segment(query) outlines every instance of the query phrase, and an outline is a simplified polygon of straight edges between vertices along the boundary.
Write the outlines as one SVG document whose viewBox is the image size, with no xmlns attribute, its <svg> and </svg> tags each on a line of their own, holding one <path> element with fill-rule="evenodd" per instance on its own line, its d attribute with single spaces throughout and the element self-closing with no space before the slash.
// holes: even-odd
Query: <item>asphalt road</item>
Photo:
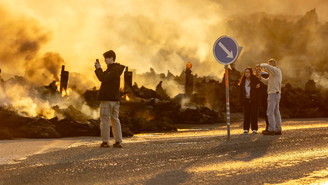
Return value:
<svg viewBox="0 0 328 185">
<path fill-rule="evenodd" d="M 35 152 L 25 157 L 15 159 L 0 165 L 0 185 L 31 184 L 139 184 L 153 185 L 162 184 L 168 185 L 183 184 L 310 184 L 328 184 L 328 119 L 283 120 L 283 135 L 277 136 L 265 136 L 259 133 L 242 134 L 241 123 L 234 123 L 231 128 L 231 141 L 227 140 L 225 125 L 208 127 L 201 130 L 184 130 L 184 132 L 134 136 L 133 138 L 125 138 L 124 149 L 99 147 L 99 138 L 77 139 L 69 145 L 63 140 L 56 145 L 57 149 L 54 149 L 54 140 L 47 140 L 51 145 L 39 152 Z M 7 152 L 0 152 L 4 158 L 18 149 L 14 147 L 19 142 L 24 143 L 25 139 L 16 141 L 2 141 L 0 145 L 2 151 L 5 147 Z M 31 151 L 40 140 L 29 140 L 25 143 L 26 151 Z M 66 146 L 58 149 L 58 145 Z M 260 122 L 262 129 L 264 123 Z"/>
</svg>

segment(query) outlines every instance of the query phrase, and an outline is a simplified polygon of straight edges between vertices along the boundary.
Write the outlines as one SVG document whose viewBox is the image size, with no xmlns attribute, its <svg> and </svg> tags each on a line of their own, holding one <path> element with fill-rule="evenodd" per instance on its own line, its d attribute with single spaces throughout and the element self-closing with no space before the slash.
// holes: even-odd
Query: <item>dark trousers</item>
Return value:
<svg viewBox="0 0 328 185">
<path fill-rule="evenodd" d="M 262 98 L 261 103 L 262 103 L 260 109 L 260 116 L 264 118 L 266 123 L 266 130 L 268 130 L 269 122 L 268 123 L 267 108 L 268 107 L 267 100 L 267 96 L 266 96 Z"/>
<path fill-rule="evenodd" d="M 258 130 L 258 105 L 256 101 L 250 101 L 250 99 L 245 99 L 244 104 L 244 127 L 243 125 L 244 130 L 249 130 L 250 127 L 250 125 L 252 130 Z"/>
</svg>

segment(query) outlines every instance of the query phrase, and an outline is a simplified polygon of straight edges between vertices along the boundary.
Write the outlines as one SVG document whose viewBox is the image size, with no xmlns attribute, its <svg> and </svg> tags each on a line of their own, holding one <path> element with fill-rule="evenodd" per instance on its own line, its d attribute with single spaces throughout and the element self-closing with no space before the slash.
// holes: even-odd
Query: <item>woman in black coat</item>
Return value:
<svg viewBox="0 0 328 185">
<path fill-rule="evenodd" d="M 244 70 L 244 72 L 239 83 L 239 99 L 244 111 L 244 123 L 243 125 L 244 133 L 248 133 L 251 125 L 251 128 L 253 133 L 257 133 L 258 127 L 258 106 L 260 98 L 260 90 L 259 92 L 260 82 L 258 78 L 257 78 L 253 72 L 252 68 L 248 67 Z"/>
</svg>

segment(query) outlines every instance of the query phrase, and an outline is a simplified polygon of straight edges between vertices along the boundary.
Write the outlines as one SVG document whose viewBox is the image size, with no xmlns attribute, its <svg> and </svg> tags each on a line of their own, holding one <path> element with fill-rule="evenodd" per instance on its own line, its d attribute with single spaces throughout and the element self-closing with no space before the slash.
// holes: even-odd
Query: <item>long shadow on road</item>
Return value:
<svg viewBox="0 0 328 185">
<path fill-rule="evenodd" d="M 280 136 L 265 136 L 261 134 L 243 134 L 232 137 L 231 141 L 227 141 L 223 142 L 217 146 L 210 149 L 206 151 L 200 156 L 196 158 L 182 167 L 183 168 L 179 167 L 179 170 L 168 171 L 157 175 L 153 178 L 148 180 L 145 184 L 147 185 L 158 184 L 170 184 L 174 185 L 186 182 L 191 178 L 192 174 L 187 172 L 187 168 L 188 169 L 200 161 L 208 156 L 216 156 L 228 154 L 232 158 L 229 160 L 238 161 L 250 161 L 257 158 L 263 157 L 267 152 L 270 147 L 272 142 L 279 139 Z"/>
<path fill-rule="evenodd" d="M 260 134 L 242 134 L 235 137 L 237 138 L 232 138 L 232 139 L 233 140 L 224 142 L 219 145 L 211 150 L 210 152 L 220 154 L 229 154 L 232 158 L 232 160 L 243 161 L 251 161 L 257 158 L 263 157 L 266 154 L 272 143 L 280 138 L 280 136 L 268 136 Z"/>
<path fill-rule="evenodd" d="M 5 165 L 1 166 L 0 171 L 0 185 L 3 181 L 5 185 L 6 184 L 35 184 L 35 182 L 47 182 L 48 176 L 44 174 L 51 174 L 54 176 L 62 174 L 72 174 L 77 173 L 73 171 L 75 166 L 80 163 L 83 163 L 89 160 L 105 157 L 118 151 L 105 148 L 93 147 L 88 148 L 72 148 L 65 150 L 57 151 L 53 152 L 52 158 L 46 157 L 50 154 L 40 154 L 30 157 L 25 162 L 17 164 Z M 9 176 L 4 173 L 8 172 L 9 174 L 12 169 L 16 169 L 14 170 L 21 172 L 15 175 L 9 175 Z M 84 167 L 88 167 L 91 165 L 86 163 Z M 2 179 L 1 175 L 6 175 Z M 30 173 L 32 175 L 26 175 Z M 49 184 L 55 184 L 53 182 Z M 52 173 L 57 173 L 56 175 Z M 37 179 L 34 178 L 37 176 Z M 39 169 L 42 168 L 42 170 Z"/>
<path fill-rule="evenodd" d="M 328 157 L 322 157 L 311 160 L 305 161 L 300 161 L 296 164 L 293 163 L 289 164 L 278 163 L 272 166 L 265 166 L 260 169 L 255 168 L 250 172 L 242 169 L 238 170 L 231 176 L 222 175 L 222 176 L 215 178 L 222 184 L 256 184 L 275 183 L 273 184 L 290 182 L 286 184 L 312 184 L 311 182 L 316 182 L 314 184 L 320 184 L 319 180 L 320 181 L 325 181 L 327 184 L 328 174 L 328 167 L 323 164 L 328 164 Z M 205 174 L 211 177 L 213 175 L 217 176 L 217 171 L 212 173 Z"/>
</svg>

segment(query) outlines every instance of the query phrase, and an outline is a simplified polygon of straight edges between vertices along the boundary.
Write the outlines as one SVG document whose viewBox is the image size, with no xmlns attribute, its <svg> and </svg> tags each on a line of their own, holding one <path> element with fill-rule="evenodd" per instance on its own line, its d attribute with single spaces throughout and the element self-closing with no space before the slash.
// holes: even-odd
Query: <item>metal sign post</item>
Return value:
<svg viewBox="0 0 328 185">
<path fill-rule="evenodd" d="M 228 65 L 225 65 L 225 82 L 226 98 L 226 111 L 227 125 L 227 129 L 228 139 L 230 142 L 230 107 L 229 90 L 229 80 L 228 69 Z"/>
<path fill-rule="evenodd" d="M 223 36 L 219 38 L 218 38 L 214 44 L 213 49 L 213 53 L 215 57 L 218 62 L 225 65 L 225 80 L 226 100 L 226 109 L 227 129 L 228 139 L 230 142 L 230 109 L 229 88 L 229 74 L 228 65 L 234 62 L 238 57 L 242 49 L 242 47 L 240 47 L 235 39 L 229 36 Z"/>
</svg>

